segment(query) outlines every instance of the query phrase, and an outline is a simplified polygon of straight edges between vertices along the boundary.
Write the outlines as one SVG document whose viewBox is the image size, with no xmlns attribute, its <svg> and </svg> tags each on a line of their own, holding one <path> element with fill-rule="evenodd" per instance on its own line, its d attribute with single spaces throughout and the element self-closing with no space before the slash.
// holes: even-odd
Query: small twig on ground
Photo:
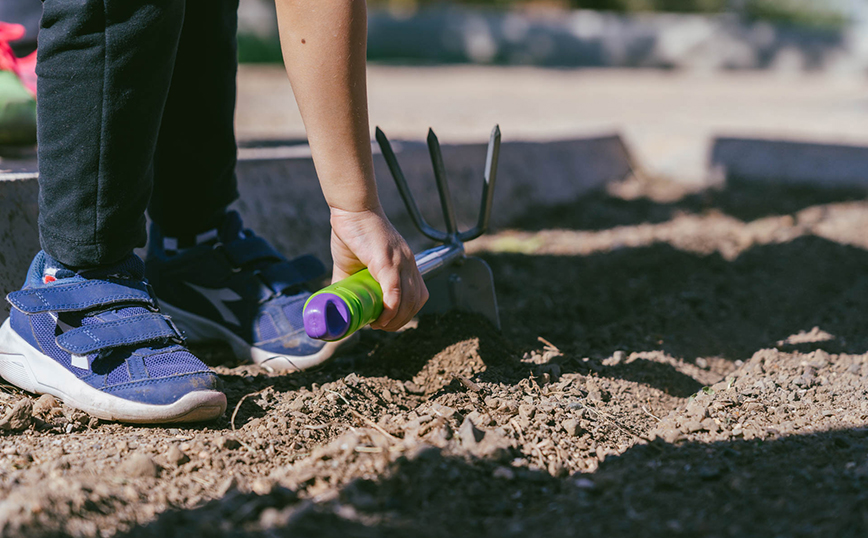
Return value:
<svg viewBox="0 0 868 538">
<path fill-rule="evenodd" d="M 364 453 L 380 453 L 384 450 L 383 449 L 379 447 L 370 447 L 358 446 L 353 449 L 357 452 Z"/>
<path fill-rule="evenodd" d="M 544 338 L 540 336 L 538 336 L 538 340 L 545 345 L 545 349 L 548 351 L 552 351 L 554 352 L 561 353 L 560 352 L 559 348 Z"/>
<path fill-rule="evenodd" d="M 244 395 L 238 402 L 231 416 L 231 427 L 233 432 L 236 431 L 235 422 L 236 416 L 238 412 L 243 401 L 249 397 L 259 394 L 266 390 L 269 387 L 267 387 L 255 392 Z"/>
<path fill-rule="evenodd" d="M 196 476 L 191 476 L 190 479 L 202 485 L 207 488 L 211 488 L 215 485 L 211 482 Z"/>
<path fill-rule="evenodd" d="M 306 425 L 302 426 L 306 429 L 313 430 L 320 430 L 328 427 L 330 424 L 309 425 Z"/>
<path fill-rule="evenodd" d="M 401 440 L 394 436 L 367 417 L 366 417 L 356 410 L 344 396 L 338 392 L 329 390 L 328 392 L 330 392 L 338 396 L 345 403 L 352 414 L 392 441 L 397 443 Z"/>
<path fill-rule="evenodd" d="M 594 413 L 606 421 L 607 421 L 624 433 L 629 436 L 648 441 L 644 437 L 637 434 L 625 426 L 621 425 L 616 419 L 604 412 L 599 410 L 592 406 L 580 401 L 578 402 L 583 407 Z"/>
<path fill-rule="evenodd" d="M 482 387 L 474 382 L 468 378 L 459 374 L 453 374 L 453 378 L 456 379 L 469 390 L 477 393 L 482 391 Z"/>
<path fill-rule="evenodd" d="M 644 406 L 641 406 L 642 410 L 648 415 L 653 418 L 658 422 L 659 422 L 663 419 L 661 419 L 652 413 Z"/>
</svg>

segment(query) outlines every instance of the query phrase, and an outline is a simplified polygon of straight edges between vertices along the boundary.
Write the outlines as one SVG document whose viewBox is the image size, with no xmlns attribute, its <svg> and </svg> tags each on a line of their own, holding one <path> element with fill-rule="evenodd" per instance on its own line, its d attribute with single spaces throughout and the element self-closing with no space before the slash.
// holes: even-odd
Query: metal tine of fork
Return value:
<svg viewBox="0 0 868 538">
<path fill-rule="evenodd" d="M 492 130 L 488 147 L 487 154 L 482 196 L 480 206 L 480 211 L 477 225 L 473 228 L 459 234 L 459 238 L 462 242 L 469 241 L 478 237 L 486 232 L 489 225 L 498 165 L 501 136 L 499 125 L 496 125 Z"/>
<path fill-rule="evenodd" d="M 442 154 L 438 139 L 432 128 L 429 128 L 427 139 L 428 148 L 432 162 L 446 228 L 449 236 L 453 239 L 458 237 L 457 223 L 447 180 L 445 170 Z"/>
<path fill-rule="evenodd" d="M 450 235 L 435 229 L 427 223 L 419 210 L 399 165 L 396 157 L 386 136 L 378 126 L 375 131 L 375 135 L 383 156 L 389 168 L 401 196 L 414 223 L 421 233 L 430 239 L 440 242 L 446 242 L 450 239 Z"/>
</svg>

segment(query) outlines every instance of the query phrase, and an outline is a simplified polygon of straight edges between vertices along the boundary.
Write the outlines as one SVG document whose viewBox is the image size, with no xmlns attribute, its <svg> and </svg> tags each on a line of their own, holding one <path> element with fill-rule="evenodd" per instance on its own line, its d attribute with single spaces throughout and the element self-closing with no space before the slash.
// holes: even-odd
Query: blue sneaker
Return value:
<svg viewBox="0 0 868 538">
<path fill-rule="evenodd" d="M 151 228 L 146 266 L 146 273 L 163 308 L 184 332 L 190 342 L 223 341 L 228 343 L 239 358 L 251 361 L 273 371 L 300 371 L 322 363 L 333 356 L 338 348 L 347 341 L 327 342 L 311 339 L 304 331 L 302 313 L 304 304 L 311 293 L 310 285 L 325 276 L 326 270 L 323 264 L 313 256 L 303 256 L 290 261 L 281 255 L 264 239 L 243 228 L 240 216 L 234 211 L 227 213 L 220 227 L 188 240 L 188 245 L 178 238 L 165 237 L 154 223 Z"/>
<path fill-rule="evenodd" d="M 161 314 L 149 286 L 143 279 L 143 262 L 133 254 L 116 266 L 76 273 L 62 266 L 44 252 L 39 252 L 33 260 L 23 289 L 9 294 L 7 299 L 13 307 L 10 316 L 0 328 L 0 376 L 13 384 L 30 392 L 52 394 L 72 406 L 101 419 L 140 423 L 189 422 L 214 419 L 225 412 L 226 396 L 218 390 L 218 377 L 185 348 L 183 338 L 168 316 Z"/>
</svg>

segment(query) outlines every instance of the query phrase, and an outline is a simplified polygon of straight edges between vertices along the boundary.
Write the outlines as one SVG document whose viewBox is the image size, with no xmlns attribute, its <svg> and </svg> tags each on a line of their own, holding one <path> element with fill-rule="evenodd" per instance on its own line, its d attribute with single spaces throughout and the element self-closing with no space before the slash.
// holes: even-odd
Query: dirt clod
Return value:
<svg viewBox="0 0 868 538">
<path fill-rule="evenodd" d="M 181 450 L 175 445 L 171 445 L 165 454 L 165 458 L 168 463 L 174 466 L 179 466 L 190 461 L 190 458 Z"/>
<path fill-rule="evenodd" d="M 121 466 L 121 471 L 125 476 L 140 478 L 156 478 L 159 474 L 160 468 L 156 463 L 149 455 L 142 453 L 134 453 Z"/>
<path fill-rule="evenodd" d="M 43 394 L 34 402 L 32 410 L 33 414 L 38 416 L 45 417 L 55 409 L 59 408 L 60 404 L 55 397 L 49 394 Z"/>
<path fill-rule="evenodd" d="M 0 430 L 15 431 L 20 431 L 29 427 L 31 423 L 33 411 L 33 402 L 28 398 L 22 398 L 15 403 L 4 415 L 0 420 Z"/>
</svg>

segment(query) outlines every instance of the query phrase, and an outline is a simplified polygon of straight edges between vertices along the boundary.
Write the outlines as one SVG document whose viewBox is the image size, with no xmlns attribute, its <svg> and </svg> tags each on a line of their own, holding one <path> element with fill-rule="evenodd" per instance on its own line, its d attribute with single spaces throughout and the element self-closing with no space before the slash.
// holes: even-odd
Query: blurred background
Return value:
<svg viewBox="0 0 868 538">
<path fill-rule="evenodd" d="M 719 140 L 785 141 L 852 147 L 868 146 L 868 108 L 863 87 L 868 68 L 868 2 L 861 0 L 493 0 L 438 2 L 426 0 L 378 0 L 369 2 L 369 93 L 372 123 L 397 138 L 422 139 L 431 125 L 445 142 L 483 141 L 493 123 L 500 123 L 506 140 L 547 140 L 619 134 L 646 175 L 674 180 L 697 187 L 720 180 L 726 166 Z M 241 139 L 303 139 L 303 127 L 282 70 L 273 0 L 241 0 L 239 40 L 240 60 L 238 130 Z M 764 168 L 756 173 L 786 175 L 781 168 L 795 155 L 805 154 L 803 146 L 782 149 L 750 145 L 764 155 L 749 166 Z"/>
</svg>

